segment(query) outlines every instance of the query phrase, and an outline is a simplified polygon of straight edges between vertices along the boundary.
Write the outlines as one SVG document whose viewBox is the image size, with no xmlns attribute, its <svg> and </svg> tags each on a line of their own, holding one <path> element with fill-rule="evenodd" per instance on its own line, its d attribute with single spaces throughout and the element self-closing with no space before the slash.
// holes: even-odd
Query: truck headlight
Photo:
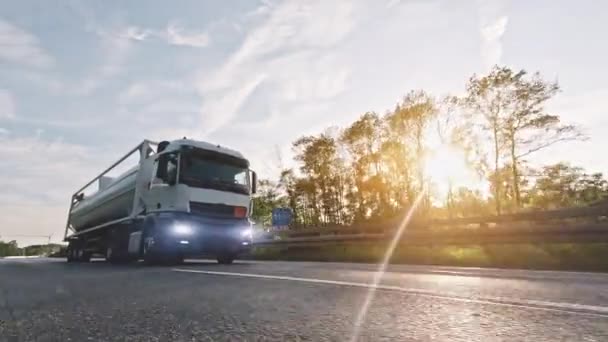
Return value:
<svg viewBox="0 0 608 342">
<path fill-rule="evenodd" d="M 250 228 L 248 228 L 241 231 L 241 237 L 244 238 L 252 239 L 252 229 Z"/>
<path fill-rule="evenodd" d="M 176 235 L 191 235 L 193 231 L 191 226 L 182 223 L 178 223 L 173 225 L 172 230 Z"/>
</svg>

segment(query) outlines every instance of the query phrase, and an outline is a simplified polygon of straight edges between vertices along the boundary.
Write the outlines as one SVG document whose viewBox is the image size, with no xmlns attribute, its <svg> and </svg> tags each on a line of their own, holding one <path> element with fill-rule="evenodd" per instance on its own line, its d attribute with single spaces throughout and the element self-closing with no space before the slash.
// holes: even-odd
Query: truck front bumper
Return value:
<svg viewBox="0 0 608 342">
<path fill-rule="evenodd" d="M 251 225 L 248 220 L 222 219 L 203 217 L 186 213 L 173 213 L 169 215 L 164 215 L 156 222 L 157 232 L 154 243 L 155 247 L 164 251 L 178 253 L 185 257 L 206 256 L 215 256 L 225 254 L 237 255 L 246 253 L 250 250 L 252 243 Z"/>
</svg>

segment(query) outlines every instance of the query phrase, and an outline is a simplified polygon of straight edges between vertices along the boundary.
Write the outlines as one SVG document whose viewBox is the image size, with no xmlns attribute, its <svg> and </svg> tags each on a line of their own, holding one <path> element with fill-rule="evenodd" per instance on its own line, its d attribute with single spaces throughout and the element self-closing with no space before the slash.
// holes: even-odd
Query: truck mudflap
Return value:
<svg viewBox="0 0 608 342">
<path fill-rule="evenodd" d="M 226 218 L 221 218 L 181 212 L 164 212 L 149 214 L 144 223 L 144 231 L 141 237 L 157 252 L 178 253 L 183 256 L 191 257 L 196 256 L 219 255 L 227 254 L 236 255 L 248 252 L 251 247 L 252 239 L 251 224 L 248 219 Z"/>
</svg>

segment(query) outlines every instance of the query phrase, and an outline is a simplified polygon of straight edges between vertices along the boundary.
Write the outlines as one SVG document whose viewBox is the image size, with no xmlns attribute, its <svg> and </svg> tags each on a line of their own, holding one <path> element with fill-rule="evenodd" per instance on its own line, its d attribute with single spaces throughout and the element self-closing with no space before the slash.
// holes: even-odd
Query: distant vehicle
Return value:
<svg viewBox="0 0 608 342">
<path fill-rule="evenodd" d="M 249 169 L 249 162 L 239 152 L 205 142 L 183 139 L 169 142 L 165 141 L 158 144 L 145 140 L 119 160 L 76 192 L 72 197 L 65 232 L 65 239 L 68 243 L 67 262 L 88 262 L 93 254 L 103 254 L 109 262 L 126 262 L 142 258 L 148 263 L 165 262 L 181 262 L 185 257 L 210 256 L 217 258 L 219 263 L 230 264 L 240 254 L 248 251 L 252 242 L 252 226 L 249 217 L 252 210 L 251 196 L 256 190 L 256 173 Z M 139 163 L 116 178 L 110 178 L 105 175 L 135 153 L 139 153 Z M 99 190 L 90 195 L 85 195 L 83 191 L 98 181 Z M 157 144 L 157 152 L 152 148 Z"/>
</svg>

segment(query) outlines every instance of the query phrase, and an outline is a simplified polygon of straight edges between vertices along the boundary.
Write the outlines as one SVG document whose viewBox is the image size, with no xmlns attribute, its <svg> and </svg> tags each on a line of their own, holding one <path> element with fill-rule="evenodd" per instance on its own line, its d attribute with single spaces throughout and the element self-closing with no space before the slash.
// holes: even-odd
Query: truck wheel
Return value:
<svg viewBox="0 0 608 342">
<path fill-rule="evenodd" d="M 221 255 L 217 256 L 217 260 L 219 264 L 232 264 L 235 258 L 235 256 L 230 254 L 223 254 L 225 255 Z"/>
<path fill-rule="evenodd" d="M 84 249 L 80 246 L 74 249 L 75 258 L 74 256 L 75 261 L 80 262 L 86 261 L 85 260 L 85 253 Z"/>
<path fill-rule="evenodd" d="M 67 253 L 67 262 L 70 263 L 74 262 L 74 249 L 72 244 L 69 244 L 67 248 L 66 255 Z"/>
<path fill-rule="evenodd" d="M 177 255 L 174 260 L 175 264 L 180 265 L 184 263 L 184 256 L 182 255 Z"/>
<path fill-rule="evenodd" d="M 142 244 L 142 256 L 145 264 L 149 265 L 153 265 L 158 264 L 160 260 L 159 259 L 158 253 L 155 253 L 152 249 L 153 242 L 153 238 L 145 238 Z"/>
<path fill-rule="evenodd" d="M 108 246 L 106 247 L 105 256 L 105 260 L 110 263 L 114 263 L 114 264 L 126 262 L 127 260 L 124 255 L 121 254 L 115 247 L 116 246 Z"/>
<path fill-rule="evenodd" d="M 90 262 L 92 254 L 90 252 L 84 251 L 81 257 L 81 261 L 84 262 Z"/>
<path fill-rule="evenodd" d="M 67 256 L 67 261 L 70 262 L 89 262 L 90 260 L 90 253 L 87 252 L 82 248 L 80 243 L 72 243 L 68 245 Z"/>
</svg>

